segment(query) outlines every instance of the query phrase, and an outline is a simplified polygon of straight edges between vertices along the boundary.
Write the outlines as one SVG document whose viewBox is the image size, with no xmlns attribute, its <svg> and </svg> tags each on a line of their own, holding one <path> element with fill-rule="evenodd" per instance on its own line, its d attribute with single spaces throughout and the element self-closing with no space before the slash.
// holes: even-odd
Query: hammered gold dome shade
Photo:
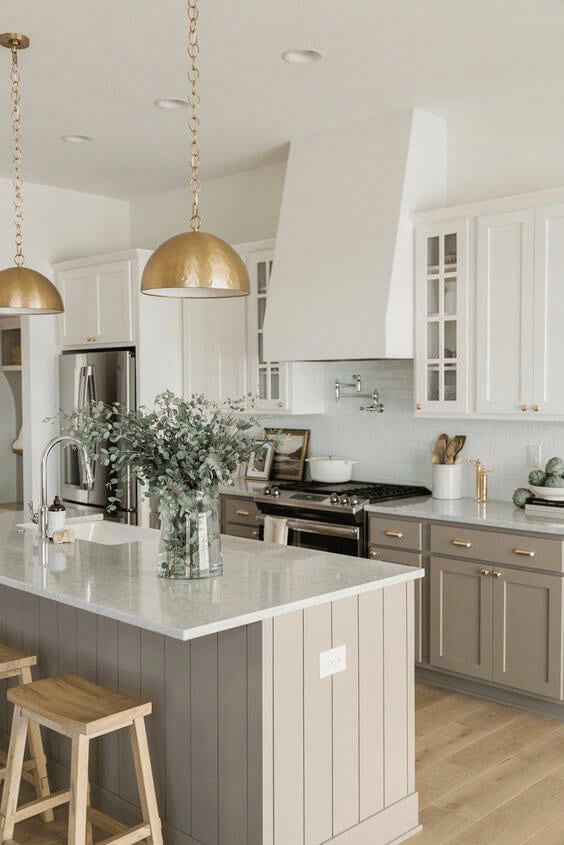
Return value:
<svg viewBox="0 0 564 845">
<path fill-rule="evenodd" d="M 143 293 L 156 296 L 186 298 L 214 298 L 243 296 L 249 294 L 249 276 L 244 262 L 235 250 L 224 240 L 208 233 L 199 231 L 192 231 L 176 235 L 159 246 L 148 260 L 142 277 L 141 288 Z"/>
<path fill-rule="evenodd" d="M 14 266 L 0 271 L 0 315 L 43 315 L 64 313 L 64 308 L 61 297 L 56 287 L 41 273 L 23 266 Z"/>
</svg>

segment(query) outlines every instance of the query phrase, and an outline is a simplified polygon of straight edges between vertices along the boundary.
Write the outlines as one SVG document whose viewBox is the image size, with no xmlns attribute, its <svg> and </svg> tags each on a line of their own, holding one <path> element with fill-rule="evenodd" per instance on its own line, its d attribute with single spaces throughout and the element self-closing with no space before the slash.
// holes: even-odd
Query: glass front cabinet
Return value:
<svg viewBox="0 0 564 845">
<path fill-rule="evenodd" d="M 415 364 L 415 415 L 434 414 L 460 414 L 468 411 L 468 271 L 469 224 L 467 219 L 447 222 L 427 223 L 416 228 L 416 312 L 415 329 L 416 341 Z"/>
</svg>

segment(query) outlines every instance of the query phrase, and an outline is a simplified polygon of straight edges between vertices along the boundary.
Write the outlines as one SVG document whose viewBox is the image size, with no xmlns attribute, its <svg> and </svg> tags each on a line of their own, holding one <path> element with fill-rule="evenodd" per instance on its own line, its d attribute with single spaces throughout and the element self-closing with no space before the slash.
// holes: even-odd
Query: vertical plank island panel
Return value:
<svg viewBox="0 0 564 845">
<path fill-rule="evenodd" d="M 141 644 L 140 629 L 124 623 L 118 623 L 117 633 L 118 641 L 117 661 L 118 665 L 118 690 L 126 695 L 141 696 L 140 666 L 141 658 Z M 135 771 L 130 739 L 128 731 L 119 731 L 118 736 L 119 774 L 119 796 L 135 806 L 140 804 L 136 782 Z"/>
<path fill-rule="evenodd" d="M 259 840 L 259 845 L 273 845 L 274 841 L 274 687 L 273 668 L 274 642 L 273 619 L 266 619 L 261 624 L 261 639 L 262 699 L 262 840 Z"/>
<path fill-rule="evenodd" d="M 358 596 L 333 601 L 332 608 L 333 627 L 332 642 L 334 648 L 345 644 L 347 665 L 346 670 L 333 676 L 333 836 L 359 823 L 359 718 L 358 635 Z"/>
<path fill-rule="evenodd" d="M 82 610 L 77 610 L 77 672 L 93 682 L 97 682 L 96 635 L 96 614 Z M 98 757 L 98 741 L 90 743 L 89 763 L 90 783 L 94 784 L 98 783 L 98 767 L 97 763 Z"/>
<path fill-rule="evenodd" d="M 247 825 L 247 628 L 240 627 L 218 633 L 218 756 L 219 778 L 219 845 L 248 845 Z"/>
<path fill-rule="evenodd" d="M 419 594 L 422 586 L 421 581 L 417 582 L 406 582 L 406 617 L 407 645 L 406 665 L 407 679 L 407 746 L 408 750 L 407 765 L 407 791 L 409 795 L 415 791 L 415 661 L 416 657 L 415 646 L 415 602 L 417 593 L 416 586 L 419 587 Z"/>
<path fill-rule="evenodd" d="M 320 678 L 320 653 L 331 649 L 332 616 L 331 603 L 305 609 L 304 614 L 304 839 L 306 845 L 316 845 L 332 838 L 333 779 L 332 774 L 332 684 L 331 677 Z"/>
<path fill-rule="evenodd" d="M 263 841 L 262 828 L 263 799 L 262 795 L 263 775 L 263 731 L 262 640 L 262 631 L 261 622 L 247 625 L 247 792 L 247 833 L 248 845 L 268 845 Z"/>
<path fill-rule="evenodd" d="M 383 589 L 384 609 L 384 775 L 385 791 L 384 798 L 386 807 L 405 797 L 408 793 L 407 761 L 408 755 L 408 693 L 407 664 L 408 658 L 407 635 L 405 623 L 407 611 L 407 592 L 405 584 L 397 584 Z"/>
<path fill-rule="evenodd" d="M 40 676 L 45 678 L 54 676 L 58 674 L 57 647 L 58 626 L 57 603 L 49 599 L 40 598 L 39 611 L 40 615 L 39 619 L 40 641 L 39 654 Z M 54 731 L 44 731 L 46 755 L 55 761 L 59 761 L 59 737 Z"/>
<path fill-rule="evenodd" d="M 60 603 L 57 605 L 58 629 L 58 673 L 77 673 L 77 613 L 76 608 Z M 70 769 L 71 761 L 71 744 L 69 738 L 62 736 L 59 739 L 59 760 L 62 765 Z"/>
<path fill-rule="evenodd" d="M 303 794 L 303 618 L 303 612 L 294 612 L 275 618 L 273 624 L 273 681 L 274 741 L 274 845 L 303 845 L 304 821 Z"/>
<path fill-rule="evenodd" d="M 384 809 L 384 706 L 383 683 L 383 598 L 384 590 L 375 590 L 359 596 L 359 714 L 360 758 L 359 762 L 360 776 L 360 817 L 361 821 Z"/>
<path fill-rule="evenodd" d="M 191 827 L 190 717 L 190 643 L 170 638 L 165 638 L 165 705 L 166 709 L 165 726 L 166 772 L 166 823 L 180 831 L 190 831 Z"/>
<path fill-rule="evenodd" d="M 97 683 L 112 689 L 117 689 L 118 685 L 117 657 L 118 651 L 118 637 L 117 633 L 118 623 L 111 619 L 101 616 L 96 616 L 97 673 Z M 98 750 L 98 783 L 103 785 L 107 790 L 115 795 L 119 794 L 119 773 L 118 740 L 117 734 L 114 733 L 100 738 L 97 742 Z"/>
<path fill-rule="evenodd" d="M 141 696 L 151 699 L 153 706 L 152 713 L 146 721 L 151 760 L 157 798 L 160 813 L 164 818 L 165 812 L 165 731 L 164 725 L 165 711 L 165 650 L 164 643 L 165 639 L 162 635 L 143 629 L 141 633 Z"/>
<path fill-rule="evenodd" d="M 218 708 L 217 671 L 218 665 L 218 639 L 216 633 L 191 641 L 191 677 L 190 681 L 191 703 L 191 747 L 192 837 L 208 845 L 218 845 L 219 837 L 218 819 L 219 815 L 218 794 L 218 734 L 217 730 Z"/>
</svg>

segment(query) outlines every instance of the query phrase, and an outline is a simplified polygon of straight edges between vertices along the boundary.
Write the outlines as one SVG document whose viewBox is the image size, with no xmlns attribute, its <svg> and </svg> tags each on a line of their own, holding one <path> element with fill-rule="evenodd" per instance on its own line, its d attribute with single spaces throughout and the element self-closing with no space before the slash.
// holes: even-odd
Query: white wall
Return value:
<svg viewBox="0 0 564 845">
<path fill-rule="evenodd" d="M 129 206 L 127 202 L 51 187 L 27 183 L 24 187 L 24 250 L 27 265 L 51 277 L 51 264 L 56 261 L 127 248 L 129 244 Z M 56 317 L 37 316 L 22 318 L 22 396 L 24 427 L 24 499 L 38 501 L 39 493 L 39 460 L 42 448 L 54 429 L 43 421 L 57 412 L 57 356 Z M 12 217 L 8 210 L 0 219 L 0 266 L 11 266 L 14 252 Z M 9 210 L 12 199 L 12 187 L 9 179 L 0 179 L 0 207 Z M 56 461 L 54 457 L 51 478 L 56 477 Z"/>
<path fill-rule="evenodd" d="M 276 235 L 286 163 L 278 164 L 204 183 L 200 198 L 200 207 L 202 218 L 202 230 L 210 232 L 233 244 L 271 238 Z M 191 211 L 191 196 L 187 188 L 131 201 L 131 247 L 153 249 L 166 239 L 188 228 Z"/>
</svg>

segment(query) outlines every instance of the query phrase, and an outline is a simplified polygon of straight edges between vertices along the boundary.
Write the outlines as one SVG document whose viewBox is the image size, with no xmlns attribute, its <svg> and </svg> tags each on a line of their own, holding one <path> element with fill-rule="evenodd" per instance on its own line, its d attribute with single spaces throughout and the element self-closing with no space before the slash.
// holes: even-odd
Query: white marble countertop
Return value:
<svg viewBox="0 0 564 845">
<path fill-rule="evenodd" d="M 264 481 L 253 481 L 240 477 L 233 479 L 233 485 L 230 486 L 226 485 L 221 486 L 220 491 L 221 495 L 228 495 L 250 497 L 254 497 L 263 493 L 264 488 L 268 482 Z"/>
<path fill-rule="evenodd" d="M 564 522 L 541 517 L 533 517 L 525 514 L 525 510 L 515 507 L 512 503 L 492 500 L 483 505 L 476 503 L 473 499 L 465 498 L 458 500 L 441 500 L 428 497 L 386 502 L 365 506 L 367 512 L 432 520 L 471 524 L 478 526 L 556 535 L 564 536 Z"/>
<path fill-rule="evenodd" d="M 156 561 L 159 533 L 154 531 L 154 539 L 116 545 L 104 545 L 78 540 L 73 544 L 57 545 L 40 543 L 33 531 L 16 533 L 16 523 L 22 522 L 22 513 L 2 513 L 0 517 L 0 584 L 28 592 L 177 639 L 187 640 L 284 614 L 292 611 L 422 577 L 424 572 L 417 568 L 291 547 L 278 546 L 234 537 L 223 536 L 224 573 L 221 577 L 199 581 L 169 581 L 156 576 Z"/>
</svg>

